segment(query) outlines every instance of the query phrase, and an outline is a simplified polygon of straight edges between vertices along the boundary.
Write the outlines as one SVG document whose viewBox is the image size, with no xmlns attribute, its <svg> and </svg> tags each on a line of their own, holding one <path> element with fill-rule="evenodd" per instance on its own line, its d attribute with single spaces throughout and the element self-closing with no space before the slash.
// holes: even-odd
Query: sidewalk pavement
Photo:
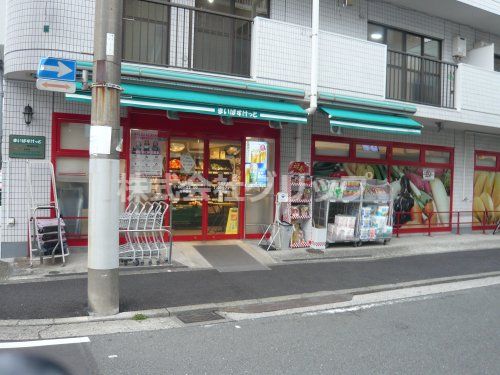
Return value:
<svg viewBox="0 0 500 375">
<path fill-rule="evenodd" d="M 268 252 L 258 246 L 258 241 L 242 241 L 238 240 L 230 242 L 238 245 L 259 262 L 267 266 L 291 262 L 300 263 L 323 261 L 363 260 L 376 259 L 382 259 L 426 254 L 493 249 L 500 249 L 500 235 L 483 234 L 479 233 L 458 235 L 446 233 L 429 236 L 421 234 L 394 238 L 386 245 L 378 243 L 366 243 L 361 247 L 355 247 L 351 244 L 334 245 L 322 251 L 315 251 L 308 249 L 300 249 L 273 251 Z M 27 258 L 16 258 L 0 261 L 0 282 L 28 281 L 66 275 L 87 274 L 87 249 L 83 247 L 72 248 L 65 267 L 61 266 L 60 259 L 54 265 L 50 260 L 41 265 L 36 261 L 32 269 Z M 121 271 L 129 273 L 152 272 L 156 270 L 196 270 L 213 269 L 212 265 L 196 250 L 195 246 L 207 243 L 205 242 L 175 242 L 173 250 L 173 260 L 172 265 L 150 266 L 130 266 L 121 267 Z M 227 245 L 229 241 L 210 241 L 211 245 Z"/>
<path fill-rule="evenodd" d="M 430 236 L 421 234 L 415 235 L 407 235 L 397 238 L 392 238 L 390 242 L 386 245 L 379 243 L 366 243 L 359 247 L 355 247 L 351 244 L 334 245 L 322 251 L 312 251 L 309 249 L 295 249 L 291 251 L 270 251 L 269 254 L 277 263 L 286 262 L 296 262 L 324 260 L 369 259 L 379 259 L 427 254 L 433 254 L 451 252 L 479 250 L 496 249 L 500 250 L 500 235 L 485 234 L 479 233 L 458 235 L 446 233 L 447 234 L 433 234 Z"/>
<path fill-rule="evenodd" d="M 460 277 L 474 278 L 500 273 L 500 251 L 493 249 L 417 255 L 391 258 L 300 263 L 286 262 L 270 266 L 268 270 L 240 272 L 219 272 L 214 269 L 202 269 L 189 272 L 180 272 L 183 268 L 171 269 L 159 269 L 154 272 L 120 273 L 120 310 L 125 312 L 154 309 L 165 309 L 173 307 L 248 300 L 326 291 L 338 291 L 389 285 L 395 287 L 404 283 L 419 281 L 433 283 L 432 279 Z M 0 320 L 47 319 L 87 316 L 87 282 L 85 274 L 81 275 L 49 277 L 42 280 L 0 284 Z"/>
</svg>

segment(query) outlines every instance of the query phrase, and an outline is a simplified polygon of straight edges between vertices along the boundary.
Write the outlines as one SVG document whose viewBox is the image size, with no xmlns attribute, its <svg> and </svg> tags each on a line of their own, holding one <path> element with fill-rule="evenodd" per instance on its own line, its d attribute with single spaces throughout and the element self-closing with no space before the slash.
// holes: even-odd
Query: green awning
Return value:
<svg viewBox="0 0 500 375">
<path fill-rule="evenodd" d="M 282 122 L 302 124 L 307 124 L 307 112 L 297 104 L 268 99 L 270 100 L 249 98 L 192 91 L 128 84 L 122 84 L 121 106 L 182 112 L 204 114 L 224 117 L 254 119 L 264 121 Z M 74 94 L 66 94 L 66 100 L 80 102 L 91 102 L 90 92 L 78 91 Z"/>
<path fill-rule="evenodd" d="M 326 113 L 330 120 L 330 126 L 335 127 L 348 128 L 386 133 L 421 135 L 422 125 L 408 116 L 392 114 L 386 114 L 364 111 L 358 111 L 321 106 L 320 109 Z"/>
</svg>

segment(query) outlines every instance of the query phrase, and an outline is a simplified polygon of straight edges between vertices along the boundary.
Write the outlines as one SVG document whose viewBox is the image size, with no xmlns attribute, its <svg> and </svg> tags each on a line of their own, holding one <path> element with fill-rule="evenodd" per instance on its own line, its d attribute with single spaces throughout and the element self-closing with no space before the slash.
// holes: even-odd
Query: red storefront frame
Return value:
<svg viewBox="0 0 500 375">
<path fill-rule="evenodd" d="M 280 171 L 280 131 L 269 127 L 267 122 L 253 120 L 235 119 L 232 126 L 222 125 L 218 117 L 190 114 L 180 114 L 179 120 L 171 120 L 167 118 L 165 111 L 146 110 L 134 108 L 128 108 L 127 117 L 121 119 L 121 123 L 123 135 L 123 149 L 120 155 L 121 159 L 125 160 L 127 180 L 130 174 L 130 129 L 157 130 L 161 136 L 170 139 L 174 137 L 186 137 L 203 139 L 206 145 L 211 140 L 237 140 L 241 142 L 242 150 L 241 176 L 245 176 L 245 153 L 246 137 L 274 139 L 275 157 L 275 172 Z M 51 160 L 57 172 L 57 159 L 61 157 L 76 158 L 89 158 L 88 150 L 73 150 L 61 148 L 61 124 L 68 123 L 90 124 L 90 115 L 84 115 L 61 113 L 53 113 L 52 120 L 52 146 Z M 260 238 L 260 234 L 254 233 L 245 234 L 245 186 L 240 189 L 240 203 L 238 213 L 239 234 L 235 235 L 218 234 L 208 235 L 204 229 L 204 235 L 190 236 L 174 236 L 175 240 L 214 240 L 252 238 Z M 71 246 L 83 246 L 88 243 L 85 235 L 78 238 L 67 239 Z M 279 183 L 278 172 L 274 180 L 274 194 L 279 190 Z M 208 214 L 204 211 L 202 227 L 207 225 L 206 220 Z M 204 147 L 206 159 L 209 152 L 208 147 Z M 167 164 L 169 161 L 169 147 L 167 147 Z M 128 204 L 128 189 L 126 189 L 126 204 Z M 207 210 L 205 204 L 203 210 Z"/>
<path fill-rule="evenodd" d="M 500 173 L 500 152 L 476 150 L 474 154 L 474 173 L 480 171 Z M 496 158 L 496 162 L 495 166 L 484 166 L 478 165 L 478 157 L 482 156 L 488 156 Z M 494 224 L 486 224 L 474 225 L 474 222 L 472 227 L 474 231 L 475 230 L 495 229 L 496 225 Z M 476 192 L 474 191 L 475 187 L 475 179 L 473 179 L 473 197 L 475 197 Z M 474 200 L 472 203 L 472 213 L 474 216 Z M 496 206 L 492 209 L 496 210 Z M 493 200 L 494 202 L 494 198 L 492 196 Z M 495 215 L 497 213 L 495 210 Z"/>
<path fill-rule="evenodd" d="M 313 134 L 311 142 L 311 167 L 314 168 L 314 162 L 322 162 L 351 163 L 376 164 L 387 166 L 387 177 L 389 182 L 391 182 L 391 177 L 390 168 L 394 166 L 426 167 L 433 168 L 445 168 L 451 170 L 450 196 L 450 222 L 448 226 L 431 227 L 431 231 L 436 232 L 444 232 L 451 231 L 452 224 L 453 200 L 454 157 L 454 148 L 442 146 L 383 141 L 359 138 L 353 138 L 334 136 Z M 316 152 L 315 141 L 334 142 L 349 144 L 349 157 L 318 155 Z M 386 159 L 361 158 L 356 157 L 356 145 L 369 145 L 386 147 Z M 414 162 L 398 160 L 393 159 L 393 148 L 399 148 L 416 149 L 420 150 L 419 160 Z M 449 163 L 434 163 L 425 161 L 426 151 L 436 151 L 449 152 Z M 428 232 L 429 228 L 406 228 L 397 230 L 401 233 L 421 233 Z"/>
</svg>

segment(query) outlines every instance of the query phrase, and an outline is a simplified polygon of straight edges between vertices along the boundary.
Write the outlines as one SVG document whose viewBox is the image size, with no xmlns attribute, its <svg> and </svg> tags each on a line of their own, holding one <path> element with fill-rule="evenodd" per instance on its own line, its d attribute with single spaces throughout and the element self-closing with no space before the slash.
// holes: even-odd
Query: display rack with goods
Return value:
<svg viewBox="0 0 500 375">
<path fill-rule="evenodd" d="M 310 246 L 311 240 L 312 194 L 312 178 L 310 174 L 310 167 L 307 163 L 301 162 L 290 162 L 288 169 L 288 175 L 284 177 L 283 186 L 288 195 L 288 199 L 283 210 L 283 220 L 293 225 L 292 234 L 290 244 L 290 248 L 306 248 Z"/>
<path fill-rule="evenodd" d="M 353 242 L 356 247 L 364 242 L 381 240 L 385 243 L 390 240 L 392 233 L 392 205 L 390 185 L 386 182 L 374 180 L 369 180 L 359 177 L 345 177 L 338 179 L 316 178 L 314 182 L 315 193 L 314 195 L 312 225 L 312 248 L 323 249 L 329 244 L 344 242 Z"/>
</svg>

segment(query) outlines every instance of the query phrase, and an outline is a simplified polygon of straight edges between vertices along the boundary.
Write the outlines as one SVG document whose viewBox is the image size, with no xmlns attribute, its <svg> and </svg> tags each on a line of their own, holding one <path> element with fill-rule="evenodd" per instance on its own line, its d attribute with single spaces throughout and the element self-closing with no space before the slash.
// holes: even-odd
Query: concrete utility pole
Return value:
<svg viewBox="0 0 500 375">
<path fill-rule="evenodd" d="M 120 141 L 120 95 L 122 44 L 122 22 L 123 0 L 96 0 L 94 38 L 94 48 L 90 145 L 89 176 L 88 288 L 88 305 L 91 315 L 111 315 L 119 312 L 119 276 L 118 272 L 119 262 L 118 256 L 119 236 L 118 230 L 119 208 L 119 153 L 117 149 Z"/>
</svg>

